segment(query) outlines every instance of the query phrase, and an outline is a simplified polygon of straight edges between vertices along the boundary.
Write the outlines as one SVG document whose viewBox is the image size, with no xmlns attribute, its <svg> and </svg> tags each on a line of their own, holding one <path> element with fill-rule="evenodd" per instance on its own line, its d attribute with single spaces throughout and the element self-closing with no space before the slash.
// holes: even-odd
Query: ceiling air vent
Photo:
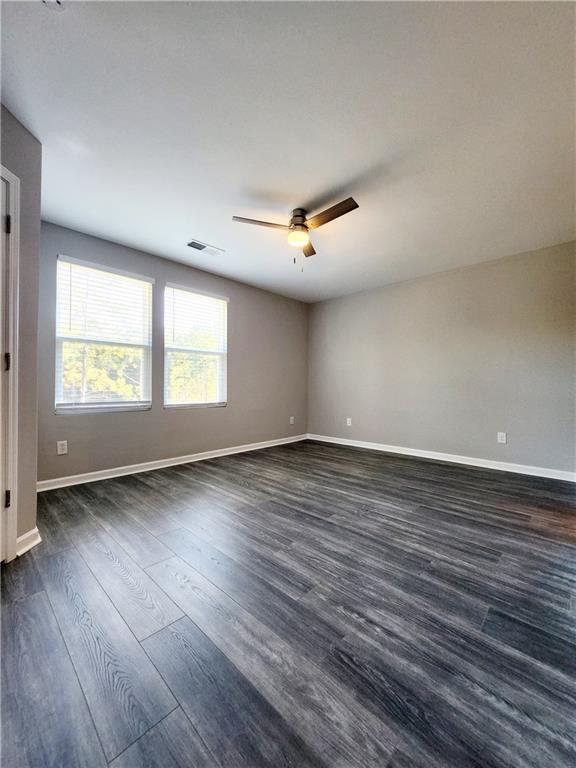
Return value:
<svg viewBox="0 0 576 768">
<path fill-rule="evenodd" d="M 64 7 L 61 0 L 42 0 L 42 2 L 45 6 L 51 10 L 58 11 L 63 11 Z"/>
<path fill-rule="evenodd" d="M 195 250 L 203 253 L 203 255 L 216 256 L 224 254 L 224 250 L 197 240 L 192 240 L 186 244 L 191 248 Z"/>
</svg>

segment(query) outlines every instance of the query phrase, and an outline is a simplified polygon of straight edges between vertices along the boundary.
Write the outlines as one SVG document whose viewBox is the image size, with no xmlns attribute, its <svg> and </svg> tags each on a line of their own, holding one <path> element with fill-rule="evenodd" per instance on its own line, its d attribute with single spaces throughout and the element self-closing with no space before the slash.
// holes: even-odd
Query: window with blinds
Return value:
<svg viewBox="0 0 576 768">
<path fill-rule="evenodd" d="M 225 405 L 227 396 L 227 300 L 196 293 L 169 284 L 165 289 L 164 305 L 165 358 L 164 363 L 164 398 L 166 406 L 178 406 Z"/>
<path fill-rule="evenodd" d="M 56 377 L 56 409 L 123 407 L 148 408 L 151 402 L 151 364 L 152 280 L 130 275 L 59 256 L 57 268 Z"/>
</svg>

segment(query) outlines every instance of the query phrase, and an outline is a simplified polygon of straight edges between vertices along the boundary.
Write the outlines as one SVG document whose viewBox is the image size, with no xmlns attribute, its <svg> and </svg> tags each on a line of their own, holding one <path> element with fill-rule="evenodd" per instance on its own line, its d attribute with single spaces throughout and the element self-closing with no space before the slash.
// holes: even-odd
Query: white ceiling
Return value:
<svg viewBox="0 0 576 768">
<path fill-rule="evenodd" d="M 3 102 L 41 141 L 44 149 L 43 214 L 45 219 L 308 301 L 313 301 L 574 239 L 574 6 L 570 3 L 305 3 L 65 2 L 65 12 L 52 12 L 39 2 L 3 2 Z M 317 256 L 307 260 L 302 273 L 282 232 L 231 223 L 232 214 L 286 223 L 292 207 L 303 206 L 312 213 L 349 195 L 354 195 L 361 208 L 313 233 Z M 223 256 L 204 257 L 184 245 L 193 237 L 225 249 Z"/>
</svg>

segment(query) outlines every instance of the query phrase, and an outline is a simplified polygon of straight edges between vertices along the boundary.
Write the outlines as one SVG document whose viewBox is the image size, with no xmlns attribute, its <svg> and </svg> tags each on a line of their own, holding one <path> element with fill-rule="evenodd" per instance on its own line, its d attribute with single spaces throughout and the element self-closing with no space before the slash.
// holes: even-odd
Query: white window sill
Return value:
<svg viewBox="0 0 576 768">
<path fill-rule="evenodd" d="M 122 404 L 114 405 L 110 404 L 94 405 L 84 405 L 56 406 L 55 411 L 56 415 L 80 415 L 100 413 L 110 413 L 136 411 L 147 411 L 151 410 L 151 403 L 146 403 L 142 404 Z"/>
<path fill-rule="evenodd" d="M 164 404 L 164 410 L 181 409 L 211 408 L 216 408 L 227 407 L 227 402 L 221 402 L 219 403 L 201 403 L 193 404 L 195 403 L 187 404 Z"/>
</svg>

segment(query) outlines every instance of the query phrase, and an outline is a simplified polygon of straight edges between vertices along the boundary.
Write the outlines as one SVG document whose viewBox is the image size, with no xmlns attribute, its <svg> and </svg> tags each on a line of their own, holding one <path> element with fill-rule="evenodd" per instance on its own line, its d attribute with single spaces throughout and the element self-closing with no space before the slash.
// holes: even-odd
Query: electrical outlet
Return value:
<svg viewBox="0 0 576 768">
<path fill-rule="evenodd" d="M 352 421 L 351 417 L 347 417 L 346 420 L 346 425 L 348 426 L 352 426 Z"/>
<path fill-rule="evenodd" d="M 290 415 L 289 420 L 290 425 L 294 425 L 295 423 L 295 417 Z"/>
<path fill-rule="evenodd" d="M 505 432 L 498 432 L 497 435 L 497 442 L 501 444 L 506 444 L 507 442 L 507 433 Z"/>
<path fill-rule="evenodd" d="M 56 445 L 57 449 L 57 455 L 67 455 L 68 453 L 68 445 L 67 440 L 63 440 L 61 441 L 57 441 Z"/>
</svg>

